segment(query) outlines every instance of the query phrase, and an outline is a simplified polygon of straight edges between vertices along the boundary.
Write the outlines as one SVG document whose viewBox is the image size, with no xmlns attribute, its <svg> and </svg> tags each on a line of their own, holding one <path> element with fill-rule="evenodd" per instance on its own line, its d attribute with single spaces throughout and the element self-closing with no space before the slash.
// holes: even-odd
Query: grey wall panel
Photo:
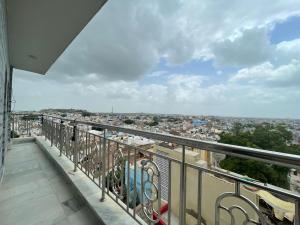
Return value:
<svg viewBox="0 0 300 225">
<path fill-rule="evenodd" d="M 7 33 L 6 13 L 6 9 L 5 0 L 0 0 L 0 180 L 3 173 L 5 154 L 7 149 L 9 138 L 9 128 L 8 130 L 9 122 L 9 100 L 10 96 L 9 93 L 10 77 L 8 57 Z"/>
</svg>

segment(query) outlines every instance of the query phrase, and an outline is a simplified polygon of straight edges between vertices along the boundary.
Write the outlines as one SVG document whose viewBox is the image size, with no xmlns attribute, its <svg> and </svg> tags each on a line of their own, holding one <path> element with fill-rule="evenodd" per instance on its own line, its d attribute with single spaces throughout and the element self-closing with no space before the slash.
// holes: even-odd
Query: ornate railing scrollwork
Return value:
<svg viewBox="0 0 300 225">
<path fill-rule="evenodd" d="M 86 135 L 84 131 L 80 131 L 79 129 L 77 137 L 77 144 L 76 142 L 77 148 L 77 153 L 80 161 L 79 162 L 80 164 L 83 157 L 84 157 L 86 145 Z"/>
<path fill-rule="evenodd" d="M 141 219 L 148 224 L 155 224 L 162 222 L 169 224 L 177 223 L 172 213 L 178 211 L 171 199 L 175 195 L 180 194 L 181 201 L 178 217 L 180 224 L 193 224 L 196 219 L 198 224 L 212 223 L 216 225 L 230 224 L 235 225 L 270 225 L 273 214 L 268 211 L 262 211 L 263 207 L 258 200 L 255 191 L 246 191 L 244 184 L 259 190 L 263 190 L 283 196 L 283 200 L 295 204 L 295 209 L 290 212 L 294 214 L 294 224 L 300 224 L 300 199 L 299 195 L 283 189 L 242 178 L 233 174 L 220 171 L 194 164 L 187 161 L 184 156 L 185 146 L 198 149 L 202 146 L 204 150 L 218 153 L 225 151 L 231 155 L 260 160 L 268 163 L 270 158 L 275 157 L 275 165 L 291 165 L 290 168 L 299 168 L 300 157 L 284 154 L 279 154 L 267 151 L 200 141 L 187 138 L 148 132 L 126 128 L 81 121 L 76 121 L 76 124 L 85 124 L 85 127 L 79 126 L 78 130 L 74 129 L 74 120 L 64 119 L 65 123 L 62 130 L 59 123 L 52 118 L 47 117 L 43 121 L 42 127 L 45 138 L 52 142 L 60 149 L 62 154 L 73 160 L 75 153 L 79 156 L 74 162 L 74 167 L 80 169 L 102 189 L 101 201 L 105 200 L 104 196 L 106 193 L 110 197 L 140 223 Z M 156 146 L 151 146 L 151 151 L 138 146 L 129 144 L 129 138 L 119 138 L 118 132 L 115 139 L 115 131 L 121 132 L 171 143 L 179 146 L 183 144 L 182 159 L 175 159 L 168 155 L 160 153 Z M 213 176 L 215 183 L 212 185 L 218 185 L 226 180 L 226 186 L 222 187 L 217 197 L 215 192 L 209 193 L 207 191 L 207 184 L 202 184 Z M 95 124 L 104 130 L 103 133 L 95 133 L 87 129 Z M 232 186 L 233 181 L 235 185 L 235 191 L 220 193 Z M 175 194 L 172 186 L 180 184 L 180 192 Z M 193 170 L 198 173 L 198 179 L 185 179 L 191 175 L 196 175 Z M 171 182 L 174 176 L 180 176 L 180 181 Z M 13 121 L 12 128 L 18 128 L 16 118 Z M 161 207 L 161 201 L 166 201 L 168 207 Z M 36 130 L 38 123 L 34 120 L 32 127 Z M 206 201 L 214 201 L 212 208 Z M 206 206 L 210 211 L 206 213 L 203 209 Z M 190 202 L 191 196 L 195 198 L 193 203 Z M 167 187 L 166 191 L 162 188 L 163 184 Z M 74 130 L 76 131 L 78 136 L 74 136 Z M 190 191 L 189 186 L 196 191 Z M 210 174 L 208 178 L 203 174 Z M 154 141 L 155 145 L 160 143 Z M 182 172 L 178 173 L 180 167 Z"/>
<path fill-rule="evenodd" d="M 83 138 L 80 145 L 79 143 L 79 149 L 81 149 L 80 154 L 80 162 L 81 166 L 85 169 L 85 172 L 89 175 L 87 176 L 91 175 L 93 179 L 98 177 L 100 176 L 99 151 L 99 146 L 98 139 L 97 141 L 94 135 L 94 138 L 87 137 L 83 137 Z"/>
<path fill-rule="evenodd" d="M 221 210 L 223 210 L 229 214 L 231 222 L 231 225 L 240 225 L 238 224 L 247 225 L 255 224 L 258 225 L 268 225 L 268 224 L 264 215 L 254 203 L 244 196 L 243 195 L 239 195 L 235 193 L 231 192 L 227 192 L 222 194 L 217 198 L 215 206 L 215 225 L 222 225 L 220 219 L 220 214 Z M 252 220 L 247 212 L 247 211 L 240 206 L 235 204 L 229 207 L 224 207 L 226 206 L 222 205 L 222 201 L 227 198 L 232 198 L 232 197 L 240 199 L 240 201 L 245 203 L 252 208 L 257 215 L 258 219 L 257 220 L 253 219 Z M 241 223 L 237 224 L 236 220 L 233 213 L 234 211 L 238 211 L 244 215 L 244 221 Z"/>
<path fill-rule="evenodd" d="M 18 123 L 17 132 L 21 135 L 28 134 L 29 131 L 30 121 L 21 119 L 19 119 Z"/>
<path fill-rule="evenodd" d="M 68 126 L 68 128 L 67 126 L 65 130 L 66 134 L 65 143 L 64 142 L 65 146 L 65 152 L 66 156 L 70 158 L 70 156 L 71 158 L 73 153 L 72 148 L 72 139 L 71 141 L 73 133 L 72 129 L 73 131 L 72 127 Z"/>
<path fill-rule="evenodd" d="M 157 165 L 153 161 L 149 160 L 144 160 L 140 163 L 142 164 L 141 177 L 141 202 L 144 215 L 146 216 L 149 221 L 150 222 L 155 224 L 156 223 L 160 220 L 161 214 L 159 210 L 161 205 L 161 178 L 159 169 Z M 154 209 L 153 205 L 157 200 L 157 204 L 158 210 Z"/>
<path fill-rule="evenodd" d="M 113 164 L 111 172 L 112 172 L 111 179 L 111 184 L 113 193 L 117 195 L 120 199 L 123 199 L 123 190 L 124 184 L 123 180 L 124 176 L 125 160 L 122 150 L 123 149 L 118 146 L 120 145 L 117 145 L 116 148 L 117 148 L 112 154 L 113 160 Z"/>
</svg>

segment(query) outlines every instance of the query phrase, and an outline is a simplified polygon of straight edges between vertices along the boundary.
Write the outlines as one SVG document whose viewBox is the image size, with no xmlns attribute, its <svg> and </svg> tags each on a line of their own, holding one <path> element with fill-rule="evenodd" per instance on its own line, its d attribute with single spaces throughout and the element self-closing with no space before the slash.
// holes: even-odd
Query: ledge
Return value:
<svg viewBox="0 0 300 225">
<path fill-rule="evenodd" d="M 20 137 L 18 138 L 12 138 L 11 144 L 15 145 L 16 144 L 26 143 L 31 142 L 35 142 L 35 137 Z"/>
<path fill-rule="evenodd" d="M 74 166 L 72 162 L 65 156 L 59 156 L 59 151 L 55 146 L 51 147 L 48 141 L 47 141 L 42 137 L 36 137 L 32 139 L 34 139 L 36 143 L 40 148 L 47 156 L 52 163 L 58 168 L 63 175 L 71 184 L 77 192 L 77 193 L 87 204 L 90 208 L 104 225 L 132 225 L 141 224 L 136 221 L 125 211 L 115 202 L 107 195 L 103 202 L 100 201 L 101 195 L 101 189 L 81 171 L 78 169 L 75 173 L 73 170 Z"/>
</svg>

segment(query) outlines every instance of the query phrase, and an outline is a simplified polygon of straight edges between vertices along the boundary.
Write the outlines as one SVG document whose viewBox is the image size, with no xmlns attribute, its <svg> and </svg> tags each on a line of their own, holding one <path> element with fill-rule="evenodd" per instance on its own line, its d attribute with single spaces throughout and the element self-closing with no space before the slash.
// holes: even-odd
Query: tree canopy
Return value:
<svg viewBox="0 0 300 225">
<path fill-rule="evenodd" d="M 124 123 L 127 124 L 134 124 L 135 122 L 135 121 L 131 119 L 128 119 L 124 120 Z"/>
<path fill-rule="evenodd" d="M 223 143 L 256 148 L 300 155 L 300 145 L 292 145 L 292 132 L 288 130 L 284 124 L 276 124 L 264 123 L 252 126 L 244 125 L 237 122 L 229 133 L 223 132 L 220 136 L 220 142 Z M 228 156 L 219 164 L 223 168 L 253 178 L 265 183 L 268 183 L 285 188 L 289 187 L 288 175 L 289 169 L 284 167 L 269 164 L 249 159 L 241 159 L 236 157 Z"/>
</svg>

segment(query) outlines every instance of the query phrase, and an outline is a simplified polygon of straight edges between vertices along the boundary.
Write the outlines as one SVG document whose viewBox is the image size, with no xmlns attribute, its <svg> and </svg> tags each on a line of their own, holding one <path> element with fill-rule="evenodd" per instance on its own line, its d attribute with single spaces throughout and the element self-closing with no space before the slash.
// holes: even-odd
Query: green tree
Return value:
<svg viewBox="0 0 300 225">
<path fill-rule="evenodd" d="M 219 142 L 229 144 L 263 149 L 294 154 L 300 154 L 300 149 L 299 145 L 291 145 L 292 138 L 292 134 L 283 124 L 275 125 L 267 123 L 257 125 L 243 126 L 240 124 L 235 124 L 230 133 L 221 133 Z M 285 188 L 289 188 L 288 175 L 289 169 L 284 167 L 269 164 L 248 159 L 242 159 L 235 157 L 227 156 L 225 160 L 221 161 L 220 166 L 225 169 L 251 177 L 265 183 L 268 183 Z"/>
<path fill-rule="evenodd" d="M 19 138 L 20 137 L 17 133 L 16 131 L 11 131 L 11 138 Z"/>
<path fill-rule="evenodd" d="M 94 115 L 95 114 L 87 111 L 82 111 L 81 114 L 83 117 L 89 117 Z"/>
<path fill-rule="evenodd" d="M 153 118 L 153 122 L 156 122 L 158 124 L 160 120 L 161 119 L 157 116 L 154 116 Z"/>
<path fill-rule="evenodd" d="M 127 124 L 134 124 L 135 122 L 136 121 L 129 119 L 124 120 L 124 123 Z"/>
<path fill-rule="evenodd" d="M 92 130 L 103 131 L 104 129 L 100 127 L 94 126 L 92 126 Z"/>
</svg>

